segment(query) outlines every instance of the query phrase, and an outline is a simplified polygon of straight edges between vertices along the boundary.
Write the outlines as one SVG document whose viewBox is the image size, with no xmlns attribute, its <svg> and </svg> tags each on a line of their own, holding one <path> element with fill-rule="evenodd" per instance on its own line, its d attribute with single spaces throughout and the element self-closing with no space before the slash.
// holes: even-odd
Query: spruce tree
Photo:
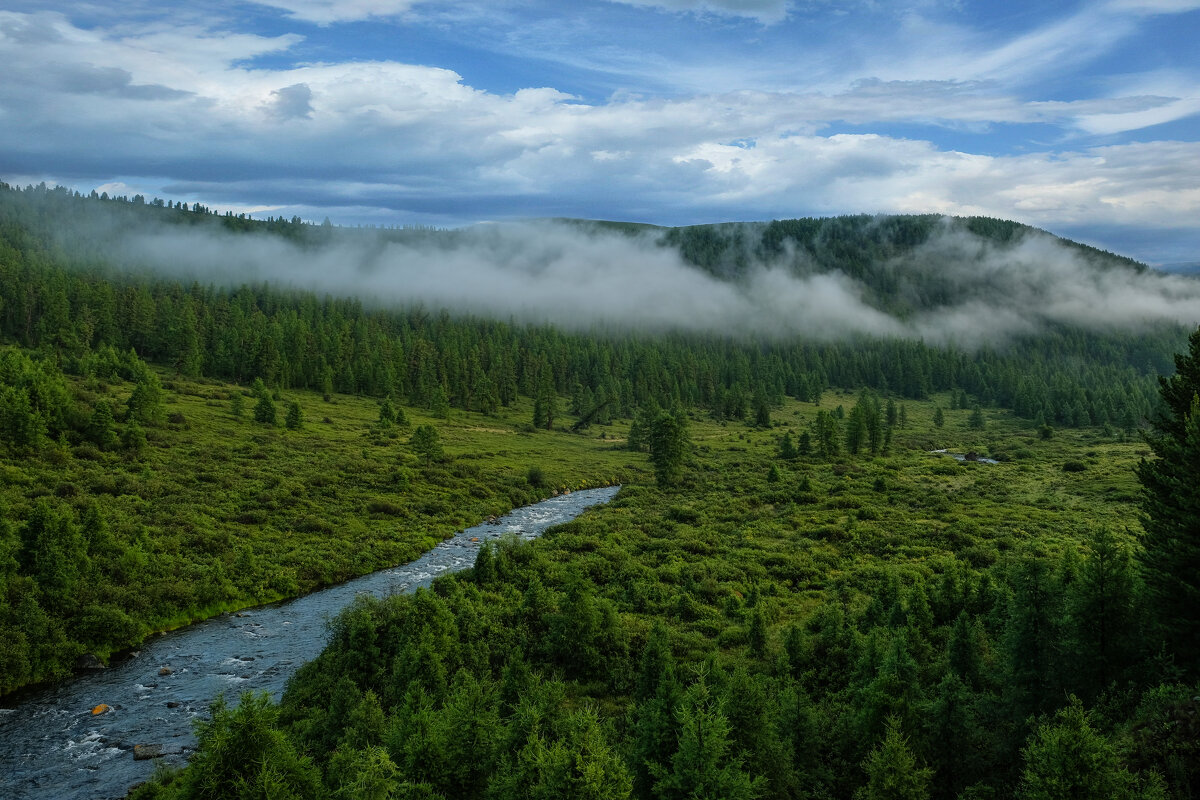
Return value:
<svg viewBox="0 0 1200 800">
<path fill-rule="evenodd" d="M 414 453 L 421 457 L 428 463 L 442 460 L 444 456 L 440 436 L 436 428 L 430 425 L 422 425 L 417 427 L 412 436 L 409 443 Z"/>
<path fill-rule="evenodd" d="M 256 379 L 253 385 L 252 392 L 258 399 L 254 411 L 255 421 L 266 424 L 275 425 L 277 421 L 277 411 L 273 398 L 261 379 Z"/>
<path fill-rule="evenodd" d="M 672 414 L 662 410 L 652 424 L 650 431 L 650 457 L 653 464 L 657 482 L 661 486 L 668 486 L 678 482 L 682 474 L 683 465 L 690 449 L 690 440 L 687 428 L 687 422 L 682 412 Z"/>
<path fill-rule="evenodd" d="M 290 430 L 299 430 L 303 425 L 303 419 L 302 410 L 298 402 L 292 401 L 288 403 L 288 408 L 285 419 L 285 426 Z"/>
<path fill-rule="evenodd" d="M 862 765 L 868 776 L 868 783 L 855 794 L 856 800 L 924 800 L 929 797 L 929 785 L 932 775 L 931 769 L 919 766 L 902 732 L 899 718 L 888 718 L 886 735 L 878 747 L 871 752 Z"/>
<path fill-rule="evenodd" d="M 1176 663 L 1193 676 L 1200 674 L 1200 505 L 1197 501 L 1197 488 L 1200 484 L 1200 328 L 1189 337 L 1189 353 L 1175 355 L 1176 375 L 1160 378 L 1161 409 L 1151 422 L 1152 430 L 1145 436 L 1154 458 L 1142 460 L 1135 470 L 1143 488 L 1142 500 L 1145 534 L 1140 560 L 1153 620 L 1176 657 Z"/>
</svg>

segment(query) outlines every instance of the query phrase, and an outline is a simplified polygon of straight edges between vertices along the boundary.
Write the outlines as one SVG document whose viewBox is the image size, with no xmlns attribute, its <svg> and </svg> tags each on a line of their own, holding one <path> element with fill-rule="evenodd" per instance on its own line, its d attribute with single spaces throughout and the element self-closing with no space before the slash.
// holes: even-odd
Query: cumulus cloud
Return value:
<svg viewBox="0 0 1200 800">
<path fill-rule="evenodd" d="M 312 111 L 312 91 L 306 83 L 298 83 L 271 92 L 271 99 L 264 105 L 271 115 L 283 120 L 301 118 L 305 119 L 310 118 Z"/>
<path fill-rule="evenodd" d="M 1083 10 L 1075 16 L 999 42 L 962 26 L 905 15 L 902 35 L 888 39 L 885 31 L 852 43 L 853 63 L 828 80 L 803 82 L 805 71 L 831 54 L 827 46 L 781 60 L 769 48 L 757 71 L 732 71 L 719 82 L 711 63 L 689 80 L 741 88 L 582 97 L 549 85 L 504 92 L 481 90 L 454 70 L 382 60 L 301 62 L 302 36 L 249 34 L 228 20 L 84 25 L 61 13 L 0 11 L 0 56 L 8 71 L 0 86 L 0 176 L 64 181 L 84 190 L 119 177 L 149 196 L 160 194 L 227 207 L 265 206 L 320 217 L 344 208 L 373 221 L 422 221 L 446 224 L 529 216 L 595 216 L 671 223 L 878 211 L 978 214 L 1014 218 L 1049 228 L 1110 225 L 1194 228 L 1200 205 L 1200 143 L 1146 140 L 1105 145 L 1032 143 L 1025 149 L 952 147 L 915 132 L 928 125 L 975 133 L 997 126 L 1054 125 L 1051 138 L 1082 132 L 1108 135 L 1189 117 L 1200 111 L 1194 76 L 1185 68 L 1127 79 L 1109 96 L 1031 102 L 1010 80 L 1039 48 L 1055 57 L 1086 39 L 1088 48 L 1106 48 L 1140 16 L 1111 4 Z M 409 0 L 361 0 L 355 3 L 279 0 L 279 6 L 314 22 L 428 11 Z M 654 0 L 663 9 L 760 18 L 789 14 L 784 0 Z M 697 66 L 652 54 L 642 60 L 667 79 Z M 793 88 L 758 89 L 776 73 L 794 76 Z M 1085 33 L 1110 16 L 1122 20 L 1098 39 Z"/>
</svg>

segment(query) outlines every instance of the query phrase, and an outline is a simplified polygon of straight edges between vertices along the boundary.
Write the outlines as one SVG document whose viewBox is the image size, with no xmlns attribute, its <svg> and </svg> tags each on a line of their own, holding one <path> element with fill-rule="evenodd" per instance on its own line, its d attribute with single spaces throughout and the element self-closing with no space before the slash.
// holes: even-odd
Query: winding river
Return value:
<svg viewBox="0 0 1200 800">
<path fill-rule="evenodd" d="M 192 722 L 220 692 L 232 700 L 245 691 L 268 691 L 278 699 L 288 678 L 298 666 L 318 655 L 326 642 L 326 622 L 359 594 L 382 596 L 428 586 L 436 576 L 472 567 L 479 543 L 511 534 L 531 540 L 551 526 L 571 520 L 589 506 L 609 501 L 618 491 L 616 487 L 578 491 L 515 510 L 496 521 L 465 530 L 409 564 L 373 573 L 290 601 L 220 616 L 150 639 L 136 653 L 108 669 L 84 674 L 63 684 L 20 698 L 14 706 L 0 708 L 0 798 L 7 800 L 76 800 L 123 797 L 131 786 L 146 779 L 153 770 L 153 760 L 135 760 L 134 746 L 156 745 L 171 761 L 182 762 L 193 745 Z M 109 708 L 102 714 L 91 713 L 102 703 Z"/>
</svg>

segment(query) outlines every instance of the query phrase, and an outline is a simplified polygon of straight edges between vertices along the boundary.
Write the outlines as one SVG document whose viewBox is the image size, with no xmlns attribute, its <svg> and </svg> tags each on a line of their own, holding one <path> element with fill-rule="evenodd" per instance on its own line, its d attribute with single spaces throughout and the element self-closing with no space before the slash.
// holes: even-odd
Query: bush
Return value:
<svg viewBox="0 0 1200 800">
<path fill-rule="evenodd" d="M 539 465 L 535 465 L 528 468 L 526 475 L 526 480 L 528 484 L 536 488 L 544 487 L 546 483 L 545 475 L 543 470 Z"/>
<path fill-rule="evenodd" d="M 1086 465 L 1078 461 L 1068 461 L 1063 464 L 1062 469 L 1065 472 L 1074 472 L 1076 473 L 1086 471 Z"/>
</svg>

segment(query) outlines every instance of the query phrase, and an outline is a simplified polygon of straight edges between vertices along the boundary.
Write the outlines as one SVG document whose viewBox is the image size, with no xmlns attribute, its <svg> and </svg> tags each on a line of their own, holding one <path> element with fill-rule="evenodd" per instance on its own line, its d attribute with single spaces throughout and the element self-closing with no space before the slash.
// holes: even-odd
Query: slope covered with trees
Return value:
<svg viewBox="0 0 1200 800">
<path fill-rule="evenodd" d="M 4 691 L 67 674 L 78 654 L 107 655 L 164 626 L 301 591 L 409 557 L 455 528 L 565 486 L 625 481 L 618 499 L 537 542 L 483 548 L 474 570 L 411 596 L 357 603 L 334 623 L 328 650 L 298 673 L 279 706 L 258 696 L 214 706 L 191 766 L 139 788 L 139 797 L 1055 797 L 1193 797 L 1197 789 L 1196 662 L 1186 646 L 1195 618 L 1175 607 L 1153 631 L 1140 622 L 1176 595 L 1168 579 L 1188 579 L 1191 551 L 1174 547 L 1192 526 L 1185 486 L 1194 462 L 1194 351 L 1181 360 L 1160 408 L 1156 381 L 1186 337 L 1177 327 L 1106 333 L 1054 325 L 995 349 L 963 350 L 892 338 L 822 342 L 607 330 L 590 334 L 417 307 L 395 309 L 265 285 L 219 285 L 124 269 L 86 246 L 92 223 L 219 226 L 246 236 L 284 236 L 313 249 L 332 238 L 370 234 L 287 220 L 256 221 L 163 202 L 79 197 L 62 189 L 0 190 L 0 438 L 4 472 L 0 526 L 0 676 Z M 954 298 L 890 296 L 880 262 L 922 242 L 939 218 L 909 217 L 718 226 L 656 233 L 698 267 L 736 282 L 738 254 L 773 245 L 799 268 L 852 270 L 899 313 Z M 999 241 L 1020 233 L 1009 222 L 953 221 Z M 1142 456 L 1150 530 L 1143 542 L 1135 465 Z M 440 239 L 442 231 L 391 231 L 382 236 Z M 1148 451 L 1136 434 L 1148 414 L 1154 421 Z"/>
</svg>

